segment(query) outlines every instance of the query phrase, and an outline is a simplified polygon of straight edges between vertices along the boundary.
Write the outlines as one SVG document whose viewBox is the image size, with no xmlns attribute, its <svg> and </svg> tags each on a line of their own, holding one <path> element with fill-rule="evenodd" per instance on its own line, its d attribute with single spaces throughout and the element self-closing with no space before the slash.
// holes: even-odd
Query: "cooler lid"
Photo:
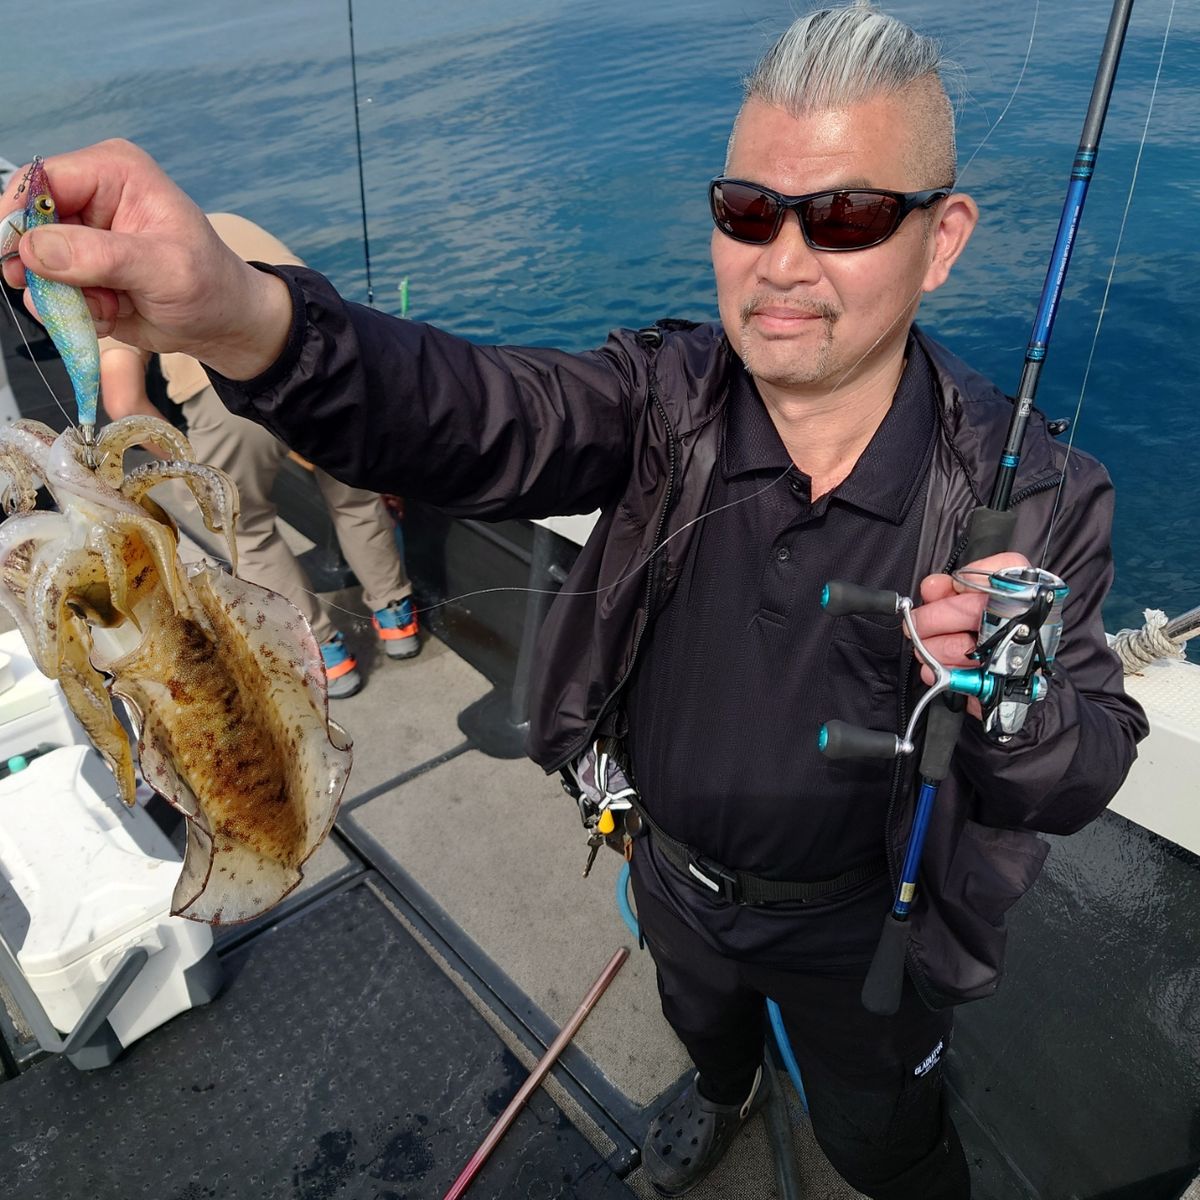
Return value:
<svg viewBox="0 0 1200 1200">
<path fill-rule="evenodd" d="M 26 648 L 20 631 L 13 630 L 0 636 L 0 651 L 8 660 L 8 670 L 0 675 L 0 725 L 17 719 L 50 706 L 60 689 L 57 682 L 46 677 L 38 670 Z"/>
<path fill-rule="evenodd" d="M 58 971 L 137 926 L 167 918 L 181 863 L 169 840 L 140 805 L 130 809 L 121 802 L 115 779 L 94 748 L 77 745 L 54 750 L 32 760 L 26 768 L 0 781 L 0 932 L 28 977 Z"/>
</svg>

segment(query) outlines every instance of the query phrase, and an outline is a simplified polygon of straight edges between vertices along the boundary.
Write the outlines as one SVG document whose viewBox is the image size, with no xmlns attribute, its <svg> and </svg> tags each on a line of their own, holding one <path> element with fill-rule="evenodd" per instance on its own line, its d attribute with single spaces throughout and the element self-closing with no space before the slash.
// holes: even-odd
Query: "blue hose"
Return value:
<svg viewBox="0 0 1200 1200">
<path fill-rule="evenodd" d="M 616 899 L 619 912 L 634 938 L 640 940 L 640 930 L 636 916 L 633 911 L 629 899 L 629 890 L 630 868 L 629 863 L 625 862 L 619 874 L 616 886 Z"/>
<path fill-rule="evenodd" d="M 789 1075 L 804 1111 L 808 1113 L 808 1102 L 801 1078 L 800 1071 L 784 1027 L 781 1011 L 775 1001 L 768 998 L 766 1002 L 769 1019 L 775 1037 L 777 1049 Z"/>
<path fill-rule="evenodd" d="M 767 999 L 768 1015 L 779 1053 L 804 1110 L 808 1112 L 808 1104 L 799 1069 L 783 1024 L 782 1016 L 778 1006 L 773 1000 Z M 626 861 L 619 874 L 616 886 L 616 902 L 623 920 L 635 938 L 640 938 L 640 929 L 629 900 L 629 889 L 630 867 Z"/>
</svg>

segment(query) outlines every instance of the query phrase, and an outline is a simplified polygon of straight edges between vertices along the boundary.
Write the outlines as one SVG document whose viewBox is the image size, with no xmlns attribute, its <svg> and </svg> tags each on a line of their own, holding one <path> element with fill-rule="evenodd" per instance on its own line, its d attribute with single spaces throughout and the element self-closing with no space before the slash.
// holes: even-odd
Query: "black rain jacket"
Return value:
<svg viewBox="0 0 1200 1200">
<path fill-rule="evenodd" d="M 550 773 L 571 759 L 596 731 L 620 732 L 620 691 L 632 672 L 644 635 L 678 581 L 716 460 L 734 355 L 719 326 L 664 322 L 651 332 L 616 331 L 598 350 L 577 354 L 542 348 L 487 347 L 343 301 L 324 277 L 302 268 L 265 268 L 280 274 L 292 289 L 294 310 L 289 340 L 279 359 L 262 377 L 240 384 L 213 375 L 218 392 L 231 410 L 265 425 L 293 449 L 350 485 L 422 499 L 453 516 L 495 519 L 601 512 L 541 630 L 531 702 L 530 756 Z M 1037 833 L 1071 834 L 1098 816 L 1118 790 L 1148 729 L 1142 709 L 1123 691 L 1121 666 L 1106 644 L 1100 609 L 1113 575 L 1110 541 L 1114 489 L 1102 465 L 1077 449 L 1069 457 L 1033 412 L 1013 497 L 1018 522 L 1012 548 L 1039 562 L 1062 474 L 1067 471 L 1046 564 L 1071 585 L 1052 687 L 1017 737 L 1003 747 L 987 741 L 977 721 L 967 720 L 928 835 L 911 927 L 909 970 L 927 1002 L 940 1006 L 989 995 L 999 986 L 1005 937 L 1005 912 L 1033 885 L 1050 847 Z M 1011 403 L 1000 391 L 916 328 L 943 397 L 912 594 L 923 576 L 958 564 L 968 513 L 986 500 L 1009 422 Z M 915 765 L 909 760 L 896 773 L 887 831 L 887 856 L 895 883 L 913 811 Z M 906 651 L 897 724 L 900 732 L 917 694 L 919 675 Z"/>
</svg>

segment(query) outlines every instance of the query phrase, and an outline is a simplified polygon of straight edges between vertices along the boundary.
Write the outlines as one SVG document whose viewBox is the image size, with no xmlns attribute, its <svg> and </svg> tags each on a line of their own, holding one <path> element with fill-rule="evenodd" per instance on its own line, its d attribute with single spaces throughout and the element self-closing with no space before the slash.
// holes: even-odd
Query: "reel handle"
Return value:
<svg viewBox="0 0 1200 1200">
<path fill-rule="evenodd" d="M 824 585 L 821 598 L 822 607 L 833 616 L 870 613 L 893 615 L 900 611 L 901 597 L 893 591 L 871 589 L 850 582 L 835 580 Z"/>
<path fill-rule="evenodd" d="M 901 751 L 901 740 L 894 732 L 873 730 L 855 726 L 840 720 L 831 720 L 821 727 L 818 742 L 819 751 L 829 758 L 867 758 L 890 759 L 897 757 Z"/>
</svg>

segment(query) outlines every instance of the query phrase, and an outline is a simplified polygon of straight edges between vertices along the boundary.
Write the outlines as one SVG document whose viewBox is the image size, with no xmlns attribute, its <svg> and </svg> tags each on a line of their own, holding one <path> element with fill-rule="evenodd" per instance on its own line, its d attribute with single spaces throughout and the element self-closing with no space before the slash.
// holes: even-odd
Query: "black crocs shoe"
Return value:
<svg viewBox="0 0 1200 1200">
<path fill-rule="evenodd" d="M 762 1108 L 766 1101 L 768 1090 L 763 1084 L 763 1068 L 759 1067 L 749 1097 L 740 1105 L 721 1105 L 708 1100 L 698 1091 L 696 1074 L 690 1086 L 651 1123 L 642 1149 L 642 1165 L 653 1188 L 658 1194 L 669 1197 L 681 1196 L 700 1183 L 720 1161 L 732 1140 L 747 1118 Z"/>
</svg>

